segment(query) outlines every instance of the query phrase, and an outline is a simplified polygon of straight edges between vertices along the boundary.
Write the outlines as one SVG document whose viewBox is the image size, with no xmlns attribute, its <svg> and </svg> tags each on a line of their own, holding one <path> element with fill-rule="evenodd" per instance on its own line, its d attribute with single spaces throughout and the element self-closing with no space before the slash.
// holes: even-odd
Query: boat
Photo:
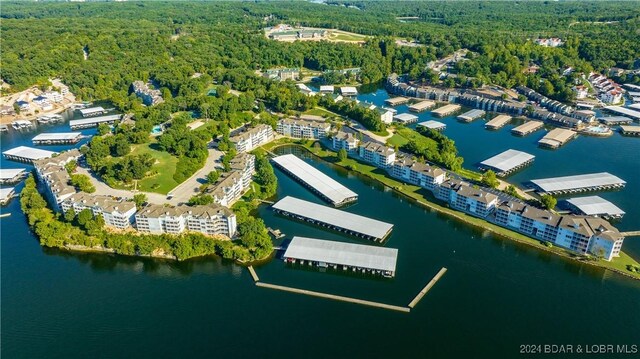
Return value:
<svg viewBox="0 0 640 359">
<path fill-rule="evenodd" d="M 41 124 L 46 124 L 50 122 L 51 121 L 51 117 L 47 116 L 41 116 L 37 118 L 37 122 Z"/>
<path fill-rule="evenodd" d="M 29 121 L 25 120 L 16 120 L 18 121 L 13 121 L 11 124 L 14 129 L 18 131 L 29 130 L 33 128 L 33 124 Z"/>
<path fill-rule="evenodd" d="M 8 126 L 6 125 L 0 125 L 0 133 L 4 133 L 8 132 Z"/>
</svg>

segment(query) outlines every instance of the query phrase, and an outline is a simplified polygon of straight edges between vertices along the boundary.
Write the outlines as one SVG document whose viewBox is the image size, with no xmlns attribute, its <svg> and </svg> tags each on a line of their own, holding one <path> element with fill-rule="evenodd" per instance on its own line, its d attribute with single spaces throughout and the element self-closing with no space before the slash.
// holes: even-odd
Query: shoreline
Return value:
<svg viewBox="0 0 640 359">
<path fill-rule="evenodd" d="M 540 249 L 548 253 L 556 254 L 560 257 L 575 263 L 585 264 L 611 271 L 635 280 L 640 280 L 640 274 L 636 274 L 594 261 L 585 261 L 573 256 L 564 249 L 560 247 L 547 247 L 534 239 L 519 233 L 479 218 L 474 217 L 427 200 L 422 195 L 422 199 L 418 198 L 402 190 L 383 182 L 376 178 L 360 171 L 356 169 L 351 169 L 337 163 L 328 161 L 322 156 L 312 151 L 309 147 L 297 142 L 280 143 L 268 148 L 270 151 L 281 146 L 295 146 L 304 149 L 312 155 L 321 160 L 330 164 L 335 165 L 345 170 L 354 172 L 358 174 L 373 180 L 423 207 L 428 208 L 449 216 L 475 228 L 487 230 L 498 237 L 514 241 L 532 248 Z M 395 179 L 384 175 L 388 180 L 396 182 L 400 188 L 407 185 L 399 182 Z M 635 259 L 622 252 L 623 255 L 635 261 Z M 322 151 L 333 152 L 323 147 Z M 521 240 L 518 236 L 524 237 Z"/>
</svg>

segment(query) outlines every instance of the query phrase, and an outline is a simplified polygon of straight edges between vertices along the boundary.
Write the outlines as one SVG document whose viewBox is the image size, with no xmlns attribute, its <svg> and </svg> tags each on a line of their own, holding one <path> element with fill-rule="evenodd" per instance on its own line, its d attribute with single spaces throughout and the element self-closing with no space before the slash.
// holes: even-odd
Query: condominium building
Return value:
<svg viewBox="0 0 640 359">
<path fill-rule="evenodd" d="M 148 84 L 141 81 L 134 81 L 132 84 L 132 90 L 136 95 L 142 99 L 144 104 L 148 106 L 152 106 L 164 102 L 160 91 L 156 89 L 151 88 Z"/>
<path fill-rule="evenodd" d="M 188 206 L 184 205 L 172 206 L 166 206 L 150 204 L 141 209 L 135 216 L 137 231 L 158 234 L 163 233 L 178 234 L 188 231 L 198 232 L 208 235 L 222 235 L 232 238 L 236 233 L 237 224 L 235 214 L 228 209 L 217 205 L 210 205 Z"/>
<path fill-rule="evenodd" d="M 323 121 L 314 121 L 292 118 L 288 118 L 286 119 L 282 119 L 278 121 L 276 131 L 280 134 L 288 137 L 308 139 L 318 139 L 326 137 L 331 127 L 330 123 L 327 123 Z"/>
<path fill-rule="evenodd" d="M 512 201 L 507 201 L 496 207 L 495 222 L 500 225 L 507 228 L 513 229 L 526 235 L 535 238 L 547 241 L 555 242 L 561 217 L 549 211 L 543 210 L 520 202 Z"/>
<path fill-rule="evenodd" d="M 65 199 L 61 204 L 62 211 L 66 213 L 72 208 L 76 214 L 85 209 L 90 209 L 94 216 L 102 216 L 106 225 L 121 229 L 129 228 L 134 222 L 136 210 L 135 202 L 123 200 L 117 200 L 109 196 L 86 194 L 88 193 L 78 192 Z"/>
<path fill-rule="evenodd" d="M 255 172 L 255 156 L 251 154 L 244 153 L 236 156 L 230 163 L 231 171 L 235 171 L 241 174 L 241 181 L 243 189 L 249 188 L 252 178 L 252 177 Z"/>
<path fill-rule="evenodd" d="M 339 131 L 338 133 L 333 136 L 332 141 L 332 145 L 333 149 L 337 151 L 337 150 L 344 149 L 350 152 L 356 151 L 358 148 L 359 140 L 354 133 L 350 132 Z"/>
<path fill-rule="evenodd" d="M 274 137 L 273 129 L 268 125 L 264 124 L 260 124 L 252 128 L 246 129 L 231 137 L 230 140 L 235 146 L 237 152 L 239 153 L 248 152 L 258 147 L 263 144 L 270 142 Z"/>
<path fill-rule="evenodd" d="M 71 178 L 66 170 L 65 165 L 71 161 L 79 159 L 82 155 L 76 148 L 62 153 L 55 157 L 35 160 L 34 163 L 37 179 L 43 183 L 46 190 L 45 195 L 55 211 L 61 211 L 61 203 L 67 198 L 77 192 L 75 188 L 69 184 Z"/>
<path fill-rule="evenodd" d="M 390 167 L 394 162 L 396 158 L 396 153 L 394 149 L 386 146 L 382 144 L 374 142 L 365 142 L 360 144 L 359 149 L 359 156 L 364 160 L 368 162 L 372 163 L 378 167 L 385 168 Z"/>
<path fill-rule="evenodd" d="M 418 162 L 415 158 L 403 157 L 396 160 L 390 170 L 390 174 L 395 177 L 404 181 L 433 191 L 437 185 L 442 184 L 446 178 L 446 172 L 438 167 L 431 166 L 425 163 Z"/>
<path fill-rule="evenodd" d="M 483 218 L 490 214 L 495 208 L 498 202 L 498 197 L 491 193 L 485 191 L 481 189 L 466 185 L 460 186 L 451 192 L 451 199 L 449 203 L 452 208 L 469 213 L 475 216 Z"/>
</svg>

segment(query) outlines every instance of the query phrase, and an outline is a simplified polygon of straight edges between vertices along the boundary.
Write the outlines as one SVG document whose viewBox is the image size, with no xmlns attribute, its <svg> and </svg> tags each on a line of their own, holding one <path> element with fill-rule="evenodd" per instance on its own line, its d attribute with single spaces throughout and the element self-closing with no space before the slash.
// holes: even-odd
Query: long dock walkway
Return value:
<svg viewBox="0 0 640 359">
<path fill-rule="evenodd" d="M 409 304 L 408 307 L 410 308 L 414 308 L 419 302 L 436 283 L 446 272 L 447 268 L 444 267 L 440 269 L 440 270 L 431 280 L 416 296 Z"/>
<path fill-rule="evenodd" d="M 374 307 L 408 313 L 411 308 L 392 305 L 348 297 L 330 294 L 295 288 L 261 282 L 256 282 L 256 286 L 278 290 L 294 293 L 335 300 L 357 304 Z"/>
<path fill-rule="evenodd" d="M 257 274 L 253 268 L 254 267 L 250 266 L 247 267 L 255 283 L 258 284 L 259 280 L 259 278 Z"/>
<path fill-rule="evenodd" d="M 620 234 L 626 237 L 633 236 L 640 236 L 640 230 L 636 231 L 632 231 L 622 232 Z"/>
</svg>

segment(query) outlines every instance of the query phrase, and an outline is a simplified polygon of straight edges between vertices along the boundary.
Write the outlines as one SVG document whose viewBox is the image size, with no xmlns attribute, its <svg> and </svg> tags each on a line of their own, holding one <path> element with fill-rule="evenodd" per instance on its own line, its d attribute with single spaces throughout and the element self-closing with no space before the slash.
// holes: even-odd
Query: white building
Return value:
<svg viewBox="0 0 640 359">
<path fill-rule="evenodd" d="M 577 85 L 579 86 L 575 86 L 571 89 L 576 93 L 576 99 L 583 99 L 587 97 L 588 95 L 588 89 L 586 86 L 582 85 Z"/>
<path fill-rule="evenodd" d="M 160 90 L 152 88 L 148 84 L 141 81 L 134 81 L 132 84 L 132 90 L 136 95 L 142 99 L 144 104 L 148 106 L 152 106 L 164 102 L 162 95 Z"/>
<path fill-rule="evenodd" d="M 60 92 L 56 91 L 48 91 L 43 94 L 49 101 L 56 103 L 63 101 L 63 96 Z"/>
<path fill-rule="evenodd" d="M 397 159 L 390 170 L 390 174 L 394 177 L 404 181 L 433 191 L 436 187 L 444 182 L 446 178 L 446 172 L 440 168 L 428 165 L 428 164 L 419 162 L 414 158 L 402 157 L 404 158 Z"/>
<path fill-rule="evenodd" d="M 183 205 L 166 207 L 161 205 L 147 205 L 138 212 L 135 216 L 136 226 L 138 231 L 157 234 L 163 233 L 178 234 L 188 231 L 198 232 L 208 235 L 222 235 L 232 238 L 236 233 L 237 226 L 235 214 L 228 209 L 217 205 L 211 205 L 189 206 Z"/>
<path fill-rule="evenodd" d="M 600 98 L 604 103 L 618 103 L 622 101 L 622 92 L 616 89 L 614 89 L 609 91 L 601 93 Z"/>
<path fill-rule="evenodd" d="M 378 143 L 372 142 L 366 142 L 360 144 L 359 149 L 359 156 L 364 160 L 368 162 L 372 163 L 378 167 L 382 168 L 386 168 L 391 166 L 395 161 L 396 157 L 396 153 L 394 149 Z"/>
<path fill-rule="evenodd" d="M 332 145 L 333 149 L 337 151 L 341 149 L 345 149 L 349 152 L 355 152 L 358 148 L 359 141 L 355 134 L 351 132 L 346 132 L 340 131 L 332 137 Z"/>
<path fill-rule="evenodd" d="M 243 131 L 231 137 L 230 140 L 235 146 L 237 152 L 239 153 L 248 152 L 274 139 L 273 129 L 268 125 L 264 124 L 260 124 L 255 127 Z"/>
<path fill-rule="evenodd" d="M 318 139 L 326 137 L 326 136 L 332 126 L 330 124 L 322 121 L 311 121 L 293 118 L 286 119 L 282 119 L 278 121 L 276 131 L 280 134 L 288 137 L 310 139 Z"/>
<path fill-rule="evenodd" d="M 46 196 L 55 211 L 61 211 L 61 203 L 70 196 L 76 193 L 76 190 L 73 186 L 69 185 L 70 177 L 64 166 L 71 161 L 79 159 L 82 155 L 76 148 L 62 153 L 55 157 L 42 159 L 34 161 L 35 170 L 39 181 L 43 183 L 46 190 Z"/>
<path fill-rule="evenodd" d="M 255 172 L 255 156 L 250 154 L 238 154 L 230 163 L 231 171 L 227 173 L 222 174 L 213 186 L 207 192 L 213 197 L 215 203 L 227 207 L 229 207 L 243 195 L 249 187 L 251 183 L 252 177 Z"/>
<path fill-rule="evenodd" d="M 121 229 L 129 228 L 133 224 L 136 211 L 136 206 L 134 202 L 122 200 L 116 200 L 109 196 L 95 195 L 79 192 L 65 199 L 61 204 L 62 211 L 65 213 L 71 209 L 77 214 L 83 210 L 90 209 L 94 216 L 102 216 L 105 222 L 105 225 Z"/>
</svg>

